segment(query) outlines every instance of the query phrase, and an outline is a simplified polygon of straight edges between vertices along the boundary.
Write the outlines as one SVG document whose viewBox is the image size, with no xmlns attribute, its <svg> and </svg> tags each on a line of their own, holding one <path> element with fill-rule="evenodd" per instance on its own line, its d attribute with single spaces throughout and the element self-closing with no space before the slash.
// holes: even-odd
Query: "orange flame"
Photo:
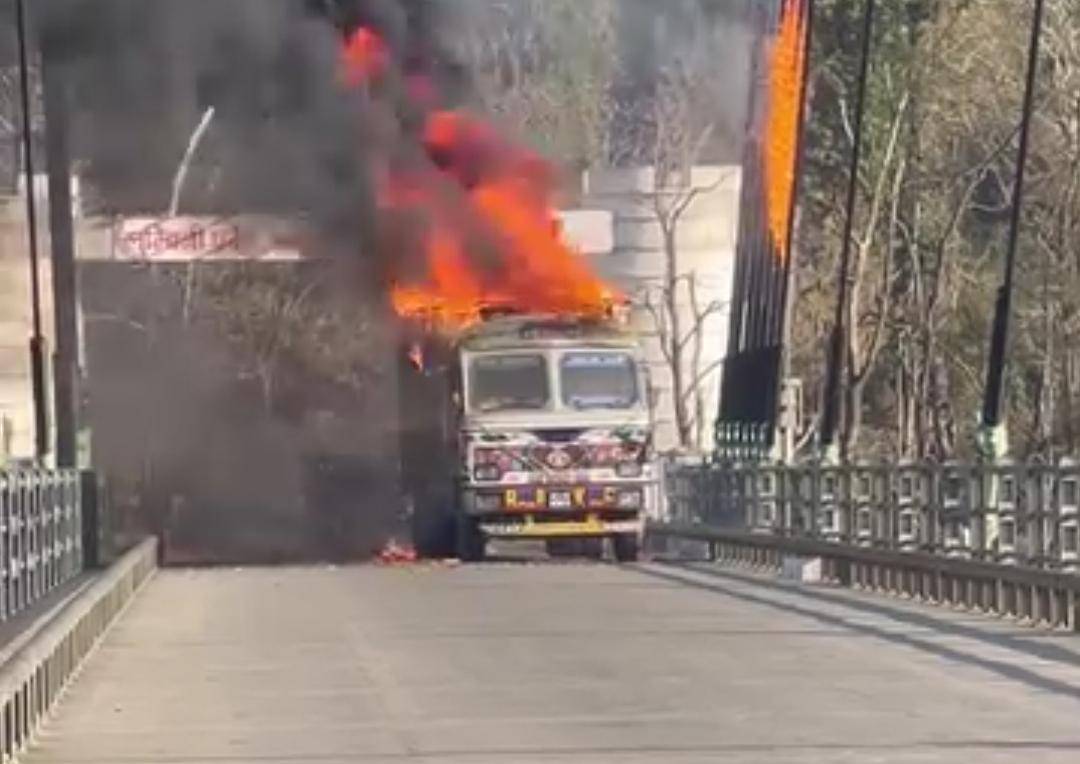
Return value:
<svg viewBox="0 0 1080 764">
<path fill-rule="evenodd" d="M 417 371 L 423 371 L 425 364 L 423 349 L 418 343 L 414 343 L 410 348 L 408 352 L 408 358 L 410 362 Z"/>
<path fill-rule="evenodd" d="M 440 208 L 439 196 L 423 192 L 389 194 L 393 204 L 421 205 L 427 214 L 426 251 L 427 271 L 421 280 L 395 286 L 392 293 L 393 306 L 400 316 L 428 318 L 445 329 L 460 329 L 478 321 L 484 308 L 501 307 L 527 312 L 540 312 L 589 316 L 602 316 L 617 298 L 594 274 L 581 256 L 562 240 L 551 212 L 541 205 L 535 190 L 524 176 L 470 179 L 463 208 L 457 215 Z M 496 247 L 497 261 L 480 267 L 465 255 L 469 240 L 487 247 Z"/>
<path fill-rule="evenodd" d="M 389 64 L 389 52 L 381 37 L 376 33 L 365 27 L 359 27 L 348 39 L 342 53 L 342 61 L 345 83 L 356 88 L 382 76 Z"/>
<path fill-rule="evenodd" d="M 421 318 L 445 330 L 459 330 L 479 321 L 486 308 L 592 317 L 605 316 L 618 299 L 563 237 L 554 213 L 554 172 L 544 159 L 501 138 L 491 126 L 459 111 L 432 111 L 423 124 L 422 145 L 428 161 L 404 170 L 390 165 L 377 192 L 383 212 L 407 213 L 420 222 L 424 264 L 423 273 L 399 275 L 390 297 L 397 314 L 407 318 Z M 378 75 L 387 62 L 387 48 L 373 31 L 361 29 L 350 38 L 343 55 L 351 83 L 359 85 Z M 433 81 L 415 74 L 407 79 L 407 92 L 422 106 L 433 101 Z"/>
<path fill-rule="evenodd" d="M 805 0 L 785 0 L 780 27 L 769 51 L 769 78 L 765 133 L 764 168 L 768 226 L 775 249 L 782 261 L 787 259 L 793 194 L 795 190 L 796 156 L 801 113 L 802 86 L 805 68 L 807 19 L 805 12 Z"/>
<path fill-rule="evenodd" d="M 400 565 L 418 562 L 418 556 L 416 550 L 410 545 L 403 545 L 394 540 L 390 540 L 379 553 L 376 559 L 378 564 L 385 565 Z"/>
</svg>

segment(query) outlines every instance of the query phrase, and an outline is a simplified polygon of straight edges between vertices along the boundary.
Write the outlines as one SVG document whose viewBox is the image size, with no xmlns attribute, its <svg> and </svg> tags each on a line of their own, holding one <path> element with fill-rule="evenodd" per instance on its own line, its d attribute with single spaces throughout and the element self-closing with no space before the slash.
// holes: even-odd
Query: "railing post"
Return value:
<svg viewBox="0 0 1080 764">
<path fill-rule="evenodd" d="M 777 530 L 783 535 L 790 535 L 792 531 L 794 514 L 796 510 L 796 504 L 798 488 L 798 479 L 795 470 L 791 464 L 785 461 L 777 462 L 778 486 L 778 507 Z"/>
<path fill-rule="evenodd" d="M 14 610 L 21 610 L 26 604 L 25 588 L 26 584 L 25 568 L 26 554 L 26 536 L 25 532 L 27 512 L 28 493 L 27 482 L 29 473 L 23 472 L 16 475 L 17 484 L 15 509 L 12 520 L 13 536 L 14 544 L 12 573 L 14 580 Z"/>
<path fill-rule="evenodd" d="M 1059 475 L 1056 494 L 1056 516 L 1048 520 L 1051 549 L 1055 550 L 1058 563 L 1066 573 L 1080 573 L 1080 463 L 1070 459 L 1064 460 L 1059 464 Z"/>
<path fill-rule="evenodd" d="M 876 500 L 877 495 L 874 465 L 861 461 L 852 463 L 848 466 L 847 493 L 849 508 L 847 513 L 851 530 L 852 541 L 858 545 L 870 547 L 874 546 L 878 535 L 878 522 L 879 507 Z"/>
<path fill-rule="evenodd" d="M 101 486 L 96 473 L 88 469 L 79 472 L 79 481 L 76 505 L 79 510 L 79 527 L 70 529 L 71 534 L 77 531 L 81 534 L 82 566 L 86 569 L 95 569 L 101 565 L 100 544 L 100 518 Z"/>
<path fill-rule="evenodd" d="M 1042 568 L 1053 568 L 1055 561 L 1048 542 L 1050 538 L 1048 520 L 1056 514 L 1056 489 L 1060 472 L 1057 464 L 1038 464 L 1027 470 L 1023 480 L 1019 504 L 1020 512 L 1020 520 L 1024 544 L 1022 557 L 1024 563 Z"/>
<path fill-rule="evenodd" d="M 901 550 L 910 552 L 918 550 L 924 531 L 923 510 L 916 497 L 916 488 L 921 488 L 920 473 L 908 464 L 899 464 L 893 475 L 892 490 L 897 518 L 897 542 Z"/>
<path fill-rule="evenodd" d="M 1021 561 L 1019 532 L 1023 504 L 1029 498 L 1025 489 L 1024 471 L 1010 460 L 999 460 L 994 469 L 997 491 L 995 503 L 989 507 L 985 525 L 984 551 L 988 560 L 1002 562 L 1008 564 L 1017 564 Z M 993 533 L 996 519 L 996 547 Z"/>
<path fill-rule="evenodd" d="M 944 528 L 944 552 L 950 556 L 964 558 L 970 557 L 972 548 L 971 540 L 972 508 L 971 493 L 972 481 L 971 476 L 962 465 L 955 463 L 948 463 L 941 469 L 938 490 Z"/>
<path fill-rule="evenodd" d="M 838 463 L 823 463 L 817 473 L 817 485 L 818 513 L 817 524 L 812 531 L 828 540 L 838 542 L 843 540 L 845 529 L 843 516 L 846 504 L 842 484 L 843 473 Z"/>
<path fill-rule="evenodd" d="M 732 462 L 730 467 L 731 471 L 732 502 L 735 515 L 740 518 L 741 527 L 751 527 L 753 518 L 747 487 L 748 476 L 746 463 L 740 460 Z"/>
<path fill-rule="evenodd" d="M 775 532 L 776 528 L 778 500 L 779 492 L 778 488 L 780 468 L 773 465 L 757 462 L 753 468 L 755 477 L 754 481 L 755 495 L 755 518 L 754 529 L 770 532 Z"/>
<path fill-rule="evenodd" d="M 9 587 L 11 580 L 10 572 L 11 568 L 10 546 L 11 520 L 15 499 L 14 478 L 12 474 L 0 471 L 0 620 L 6 620 L 12 612 Z"/>
<path fill-rule="evenodd" d="M 759 488 L 760 465 L 746 457 L 745 464 L 745 475 L 744 484 L 747 498 L 746 502 L 747 512 L 746 526 L 751 529 L 758 528 L 760 513 Z"/>
</svg>

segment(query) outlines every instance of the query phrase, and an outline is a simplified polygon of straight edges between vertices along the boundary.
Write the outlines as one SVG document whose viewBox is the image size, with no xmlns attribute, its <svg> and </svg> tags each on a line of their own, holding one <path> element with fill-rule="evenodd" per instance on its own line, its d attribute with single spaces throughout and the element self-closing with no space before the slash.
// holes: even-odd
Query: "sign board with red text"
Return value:
<svg viewBox="0 0 1080 764">
<path fill-rule="evenodd" d="M 289 261 L 319 256 L 307 242 L 310 233 L 303 220 L 253 215 L 215 217 L 169 216 L 118 217 L 103 227 L 94 223 L 80 230 L 79 259 L 143 262 L 233 261 L 243 260 L 266 261 Z M 562 210 L 557 213 L 561 233 L 574 248 L 585 255 L 608 254 L 612 249 L 612 223 L 610 213 L 593 210 Z"/>
<path fill-rule="evenodd" d="M 112 228 L 111 260 L 133 262 L 220 261 L 250 260 L 259 261 L 296 261 L 305 255 L 307 234 L 300 221 L 258 216 L 214 217 L 132 217 L 116 218 Z"/>
</svg>

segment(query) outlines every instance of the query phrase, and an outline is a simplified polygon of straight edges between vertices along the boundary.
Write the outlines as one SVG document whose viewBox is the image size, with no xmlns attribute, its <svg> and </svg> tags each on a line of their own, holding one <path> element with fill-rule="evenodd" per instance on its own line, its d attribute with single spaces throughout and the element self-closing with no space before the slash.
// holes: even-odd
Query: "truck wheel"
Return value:
<svg viewBox="0 0 1080 764">
<path fill-rule="evenodd" d="M 457 552 L 459 559 L 465 562 L 482 562 L 486 556 L 487 539 L 476 520 L 465 516 L 458 518 L 457 529 Z"/>
<path fill-rule="evenodd" d="M 613 549 L 615 558 L 618 562 L 622 563 L 637 562 L 640 556 L 640 540 L 638 534 L 619 534 L 613 537 Z"/>
</svg>

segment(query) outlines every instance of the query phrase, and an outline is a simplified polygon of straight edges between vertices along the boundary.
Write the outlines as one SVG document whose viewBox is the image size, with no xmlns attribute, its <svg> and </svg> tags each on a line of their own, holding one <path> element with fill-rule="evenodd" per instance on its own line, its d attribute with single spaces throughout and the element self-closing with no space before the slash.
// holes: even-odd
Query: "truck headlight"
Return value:
<svg viewBox="0 0 1080 764">
<path fill-rule="evenodd" d="M 643 505 L 643 494 L 641 490 L 622 490 L 618 492 L 616 500 L 616 506 L 620 509 L 640 509 Z"/>
<path fill-rule="evenodd" d="M 498 481 L 501 477 L 501 471 L 497 465 L 489 464 L 475 466 L 473 471 L 474 479 L 487 482 L 494 481 Z"/>
<path fill-rule="evenodd" d="M 616 475 L 621 478 L 635 478 L 641 476 L 643 469 L 641 463 L 636 461 L 628 461 L 626 462 L 620 462 L 616 465 L 615 470 Z"/>
</svg>

